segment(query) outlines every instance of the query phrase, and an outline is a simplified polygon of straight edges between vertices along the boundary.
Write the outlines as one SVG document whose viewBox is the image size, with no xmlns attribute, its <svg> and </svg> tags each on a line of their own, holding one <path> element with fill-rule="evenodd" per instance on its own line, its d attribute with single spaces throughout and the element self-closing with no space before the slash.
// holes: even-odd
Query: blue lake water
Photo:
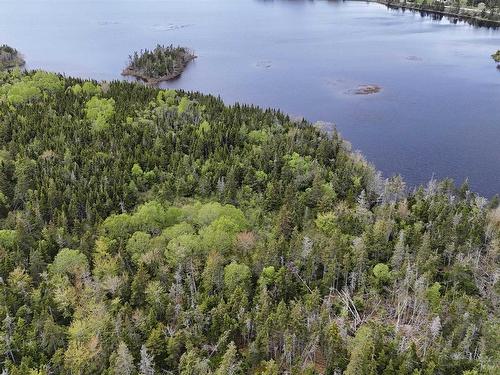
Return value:
<svg viewBox="0 0 500 375">
<path fill-rule="evenodd" d="M 154 47 L 157 43 L 181 45 L 192 48 L 198 56 L 180 78 L 163 86 L 220 95 L 228 104 L 237 101 L 277 108 L 296 116 L 303 116 L 310 120 L 334 123 L 343 135 L 387 176 L 400 173 L 410 185 L 424 183 L 434 176 L 438 178 L 451 177 L 460 183 L 468 177 L 473 189 L 488 197 L 500 192 L 500 74 L 490 56 L 500 45 L 500 30 L 473 27 L 463 23 L 454 24 L 446 19 L 439 21 L 410 12 L 394 11 L 375 3 L 330 1 L 180 0 L 0 0 L 0 43 L 7 43 L 22 51 L 30 67 L 62 72 L 68 75 L 110 80 L 121 79 L 120 73 L 132 51 Z M 380 85 L 383 91 L 373 95 L 352 95 L 352 90 L 363 84 Z"/>
</svg>

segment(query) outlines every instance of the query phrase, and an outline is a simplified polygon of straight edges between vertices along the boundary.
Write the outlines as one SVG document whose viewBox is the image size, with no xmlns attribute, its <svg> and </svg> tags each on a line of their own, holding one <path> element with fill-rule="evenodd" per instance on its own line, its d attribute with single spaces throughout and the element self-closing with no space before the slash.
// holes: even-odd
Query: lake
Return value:
<svg viewBox="0 0 500 375">
<path fill-rule="evenodd" d="M 198 56 L 180 78 L 162 86 L 220 95 L 227 103 L 242 102 L 277 108 L 294 116 L 303 116 L 310 120 L 331 123 L 386 176 L 400 173 L 410 185 L 425 183 L 431 178 L 451 177 L 461 184 L 468 177 L 473 190 L 489 197 L 500 192 L 500 74 L 490 56 L 500 45 L 500 30 L 473 27 L 463 23 L 454 24 L 446 19 L 439 21 L 416 13 L 391 10 L 376 3 L 330 1 L 184 0 L 26 0 L 0 0 L 0 42 L 12 45 L 24 54 L 30 68 L 40 68 L 69 75 L 109 80 L 122 78 L 120 73 L 132 51 L 153 47 L 157 44 L 179 44 L 193 49 Z M 364 84 L 380 85 L 381 92 L 371 95 L 353 95 L 352 91 Z"/>
</svg>

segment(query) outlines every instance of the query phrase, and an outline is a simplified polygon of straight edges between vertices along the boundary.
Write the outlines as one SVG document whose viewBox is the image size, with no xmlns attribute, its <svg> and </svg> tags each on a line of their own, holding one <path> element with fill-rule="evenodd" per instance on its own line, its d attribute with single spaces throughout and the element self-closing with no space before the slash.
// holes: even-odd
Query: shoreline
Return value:
<svg viewBox="0 0 500 375">
<path fill-rule="evenodd" d="M 365 1 L 371 3 L 376 3 L 384 5 L 388 8 L 393 9 L 408 10 L 423 13 L 426 15 L 432 15 L 443 16 L 456 19 L 460 21 L 466 22 L 474 26 L 481 27 L 491 27 L 495 28 L 500 27 L 500 20 L 492 20 L 480 17 L 480 15 L 460 14 L 451 11 L 450 6 L 446 7 L 443 11 L 430 8 L 421 8 L 420 5 L 416 4 L 393 2 L 385 0 L 351 0 L 354 1 Z"/>
</svg>

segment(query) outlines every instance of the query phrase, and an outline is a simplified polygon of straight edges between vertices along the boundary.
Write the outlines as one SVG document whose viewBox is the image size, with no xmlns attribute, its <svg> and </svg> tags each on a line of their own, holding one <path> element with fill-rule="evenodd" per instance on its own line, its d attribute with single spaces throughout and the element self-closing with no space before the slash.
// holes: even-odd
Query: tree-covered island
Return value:
<svg viewBox="0 0 500 375">
<path fill-rule="evenodd" d="M 136 52 L 129 57 L 129 65 L 123 70 L 122 75 L 135 77 L 152 84 L 156 84 L 162 81 L 167 81 L 180 76 L 190 61 L 197 57 L 191 51 L 184 47 L 170 45 L 166 47 L 162 45 L 158 45 L 152 50 L 141 50 L 140 53 Z"/>
<path fill-rule="evenodd" d="M 0 46 L 0 70 L 11 69 L 11 68 L 20 67 L 26 64 L 20 53 L 15 49 L 5 44 Z"/>
</svg>

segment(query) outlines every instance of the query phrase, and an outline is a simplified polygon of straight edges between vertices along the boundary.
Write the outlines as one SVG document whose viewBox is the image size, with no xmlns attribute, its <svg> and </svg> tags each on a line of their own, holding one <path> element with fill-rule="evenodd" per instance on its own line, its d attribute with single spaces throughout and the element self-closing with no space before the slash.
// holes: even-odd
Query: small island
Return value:
<svg viewBox="0 0 500 375">
<path fill-rule="evenodd" d="M 372 84 L 364 84 L 352 89 L 347 90 L 347 94 L 352 95 L 370 95 L 379 93 L 382 89 L 380 86 Z"/>
<path fill-rule="evenodd" d="M 162 81 L 168 81 L 180 76 L 190 61 L 196 58 L 192 51 L 184 47 L 170 45 L 166 47 L 158 44 L 154 50 L 141 50 L 140 53 L 136 52 L 129 57 L 129 65 L 123 70 L 122 75 L 127 76 L 132 76 L 142 80 L 150 84 L 157 84 Z"/>
<path fill-rule="evenodd" d="M 0 46 L 0 70 L 12 69 L 13 68 L 25 66 L 25 62 L 20 53 L 16 49 L 4 44 Z"/>
<path fill-rule="evenodd" d="M 499 63 L 496 68 L 500 70 L 500 50 L 497 50 L 497 52 L 493 54 L 492 55 L 493 60 L 497 63 Z"/>
</svg>

